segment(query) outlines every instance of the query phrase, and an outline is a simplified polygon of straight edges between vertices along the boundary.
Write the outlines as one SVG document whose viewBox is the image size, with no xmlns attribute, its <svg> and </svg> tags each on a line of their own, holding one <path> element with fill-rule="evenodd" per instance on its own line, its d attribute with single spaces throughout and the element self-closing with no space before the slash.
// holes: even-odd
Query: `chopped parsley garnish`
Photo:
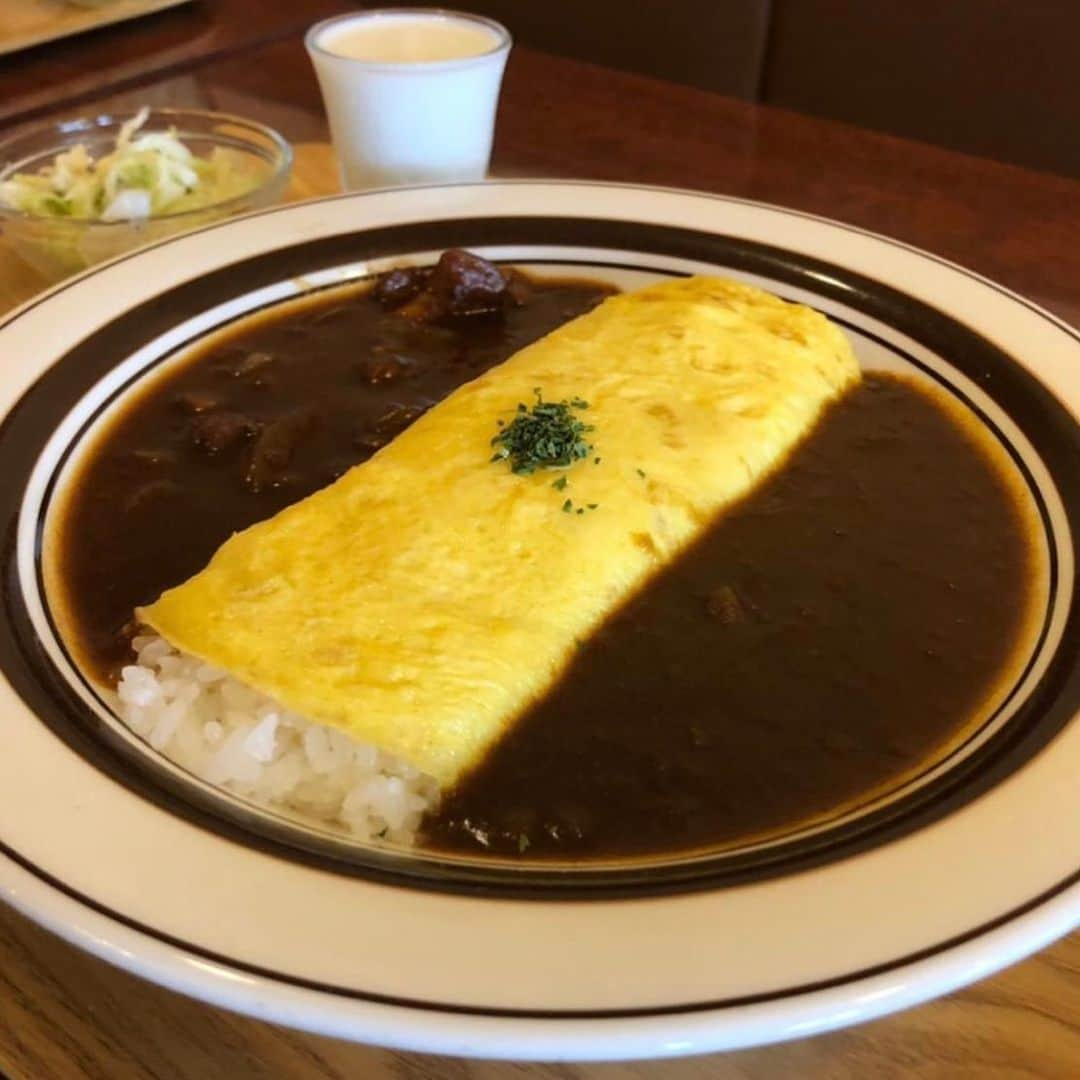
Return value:
<svg viewBox="0 0 1080 1080">
<path fill-rule="evenodd" d="M 588 408 L 588 402 L 576 397 L 558 402 L 544 402 L 541 391 L 535 388 L 536 403 L 530 407 L 520 403 L 512 421 L 503 426 L 490 442 L 496 449 L 491 461 L 508 461 L 512 472 L 521 475 L 529 475 L 543 468 L 564 468 L 589 456 L 594 447 L 584 437 L 594 429 L 575 414 Z"/>
<path fill-rule="evenodd" d="M 563 504 L 562 507 L 563 512 L 569 513 L 572 512 L 573 506 L 571 499 L 567 498 Z"/>
<path fill-rule="evenodd" d="M 552 483 L 552 487 L 560 491 L 565 489 L 568 483 L 567 477 L 563 476 Z"/>
<path fill-rule="evenodd" d="M 645 478 L 646 474 L 641 468 L 637 468 L 636 471 L 641 478 Z"/>
</svg>

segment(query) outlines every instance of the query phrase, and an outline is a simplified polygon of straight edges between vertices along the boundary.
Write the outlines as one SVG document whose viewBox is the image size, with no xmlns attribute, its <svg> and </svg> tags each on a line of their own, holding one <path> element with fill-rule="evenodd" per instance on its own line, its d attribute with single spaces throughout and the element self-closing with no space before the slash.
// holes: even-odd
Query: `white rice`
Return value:
<svg viewBox="0 0 1080 1080">
<path fill-rule="evenodd" d="M 119 716 L 140 737 L 177 764 L 209 782 L 267 807 L 342 829 L 358 839 L 403 844 L 411 843 L 425 811 L 437 804 L 438 786 L 434 779 L 373 745 L 357 741 L 337 730 L 308 721 L 215 668 L 178 651 L 158 635 L 145 634 L 132 641 L 138 662 L 123 668 L 117 690 Z"/>
</svg>

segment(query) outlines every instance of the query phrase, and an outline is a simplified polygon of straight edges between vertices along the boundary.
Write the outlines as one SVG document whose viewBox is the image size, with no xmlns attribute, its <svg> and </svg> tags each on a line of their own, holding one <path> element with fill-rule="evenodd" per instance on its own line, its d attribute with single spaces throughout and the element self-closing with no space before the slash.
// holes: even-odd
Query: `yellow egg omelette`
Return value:
<svg viewBox="0 0 1080 1080">
<path fill-rule="evenodd" d="M 141 618 L 177 647 L 221 668 L 294 711 L 397 754 L 449 787 L 459 780 L 565 668 L 578 646 L 609 614 L 734 501 L 747 494 L 807 434 L 827 404 L 860 378 L 856 361 L 843 334 L 819 313 L 733 281 L 695 276 L 614 296 L 451 394 L 367 462 L 353 468 L 333 484 L 224 542 L 205 569 L 140 612 Z M 588 425 L 588 454 L 567 467 L 516 474 L 491 441 L 539 398 L 549 402 L 579 402 L 572 414 Z"/>
</svg>

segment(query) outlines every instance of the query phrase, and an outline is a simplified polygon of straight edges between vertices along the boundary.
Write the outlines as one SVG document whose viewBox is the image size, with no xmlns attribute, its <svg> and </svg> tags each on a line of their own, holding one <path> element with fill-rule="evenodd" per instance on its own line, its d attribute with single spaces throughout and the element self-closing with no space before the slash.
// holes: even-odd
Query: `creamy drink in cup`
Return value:
<svg viewBox="0 0 1080 1080">
<path fill-rule="evenodd" d="M 355 189 L 414 183 L 483 179 L 490 157 L 498 95 L 512 38 L 503 26 L 487 18 L 437 9 L 385 9 L 344 15 L 313 25 L 305 40 L 322 92 L 345 187 Z"/>
</svg>

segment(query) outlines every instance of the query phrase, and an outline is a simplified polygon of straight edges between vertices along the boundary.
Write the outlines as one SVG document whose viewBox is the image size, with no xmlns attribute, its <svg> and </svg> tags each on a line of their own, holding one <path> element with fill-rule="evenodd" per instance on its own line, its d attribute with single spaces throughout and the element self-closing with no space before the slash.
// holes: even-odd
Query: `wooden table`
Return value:
<svg viewBox="0 0 1080 1080">
<path fill-rule="evenodd" d="M 945 999 L 857 1028 L 787 1045 L 677 1062 L 581 1067 L 462 1062 L 359 1047 L 279 1029 L 186 1000 L 107 967 L 5 910 L 0 912 L 0 1069 L 14 1080 L 161 1078 L 397 1078 L 587 1080 L 653 1080 L 934 1078 L 1052 1078 L 1080 1076 L 1080 934 L 993 978 Z M 993 276 L 1075 322 L 1080 322 L 1080 183 L 517 49 L 507 73 L 494 166 L 499 175 L 579 176 L 695 187 L 783 203 L 900 237 Z M 316 143 L 327 136 L 317 90 L 296 36 L 228 59 L 208 61 L 182 75 L 154 80 L 126 97 L 94 102 L 95 108 L 153 102 L 227 109 L 267 121 L 296 142 Z M 316 194 L 333 184 L 325 148 L 302 147 L 294 196 Z M 9 304 L 41 284 L 10 265 L 0 268 L 0 305 Z"/>
</svg>

